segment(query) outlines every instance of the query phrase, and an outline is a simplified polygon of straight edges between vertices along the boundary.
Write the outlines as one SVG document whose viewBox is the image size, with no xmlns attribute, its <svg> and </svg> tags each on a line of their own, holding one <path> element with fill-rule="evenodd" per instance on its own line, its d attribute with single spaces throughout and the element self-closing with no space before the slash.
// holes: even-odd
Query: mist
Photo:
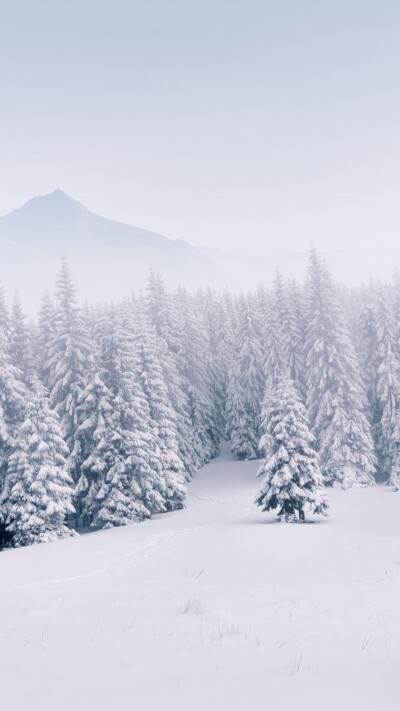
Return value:
<svg viewBox="0 0 400 711">
<path fill-rule="evenodd" d="M 0 33 L 0 84 L 2 99 L 0 214 L 4 215 L 36 195 L 48 194 L 58 187 L 97 214 L 200 247 L 234 253 L 266 254 L 275 249 L 307 251 L 312 241 L 321 252 L 338 249 L 395 247 L 400 225 L 397 190 L 400 181 L 398 127 L 400 122 L 399 85 L 400 50 L 398 35 L 400 8 L 388 0 L 378 3 L 259 2 L 122 2 L 51 3 L 39 0 L 32 5 L 21 0 L 3 5 Z"/>
</svg>

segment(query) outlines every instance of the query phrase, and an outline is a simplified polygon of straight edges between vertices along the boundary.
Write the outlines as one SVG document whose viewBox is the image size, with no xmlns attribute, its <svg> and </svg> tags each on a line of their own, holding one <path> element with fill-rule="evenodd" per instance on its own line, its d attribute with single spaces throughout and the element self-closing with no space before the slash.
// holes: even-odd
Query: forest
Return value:
<svg viewBox="0 0 400 711">
<path fill-rule="evenodd" d="M 146 289 L 119 302 L 81 305 L 68 262 L 63 259 L 53 295 L 45 292 L 37 319 L 27 319 L 17 294 L 9 307 L 5 294 L 0 299 L 0 513 L 2 546 L 22 546 L 72 536 L 83 526 L 105 528 L 129 524 L 185 506 L 186 482 L 205 464 L 218 454 L 221 441 L 229 440 L 233 455 L 239 459 L 261 459 L 259 505 L 288 520 L 303 519 L 307 507 L 313 513 L 326 513 L 325 486 L 363 487 L 386 483 L 396 491 L 400 485 L 400 280 L 387 284 L 374 282 L 353 290 L 336 284 L 318 253 L 312 248 L 304 284 L 284 279 L 278 272 L 271 288 L 258 284 L 250 294 L 204 289 L 194 293 L 182 288 L 169 294 L 160 276 L 150 271 Z"/>
</svg>

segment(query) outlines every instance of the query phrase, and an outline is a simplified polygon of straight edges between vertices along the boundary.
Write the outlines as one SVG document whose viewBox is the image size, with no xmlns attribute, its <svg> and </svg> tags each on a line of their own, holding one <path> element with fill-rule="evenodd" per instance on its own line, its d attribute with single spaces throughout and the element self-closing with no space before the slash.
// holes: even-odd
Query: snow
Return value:
<svg viewBox="0 0 400 711">
<path fill-rule="evenodd" d="M 143 523 L 27 548 L 0 553 L 0 640 L 1 650 L 0 683 L 2 708 L 17 711 L 63 711 L 67 709 L 209 711 L 316 709 L 350 711 L 397 710 L 400 690 L 400 495 L 385 487 L 348 490 L 329 490 L 330 518 L 306 524 L 275 523 L 275 518 L 252 505 L 261 483 L 255 476 L 260 462 L 232 462 L 226 446 L 221 457 L 204 467 L 190 484 L 186 509 L 159 516 Z"/>
</svg>

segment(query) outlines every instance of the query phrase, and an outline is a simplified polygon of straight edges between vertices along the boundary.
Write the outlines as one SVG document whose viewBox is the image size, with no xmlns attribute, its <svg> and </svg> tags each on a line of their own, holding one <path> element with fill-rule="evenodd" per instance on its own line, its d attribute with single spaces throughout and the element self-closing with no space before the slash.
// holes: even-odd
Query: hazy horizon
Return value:
<svg viewBox="0 0 400 711">
<path fill-rule="evenodd" d="M 400 7 L 391 2 L 338 2 L 328 6 L 315 2 L 205 2 L 201 3 L 171 2 L 126 3 L 121 0 L 62 4 L 40 0 L 34 3 L 18 0 L 3 7 L 0 43 L 2 107 L 0 213 L 4 215 L 36 195 L 46 194 L 58 187 L 93 212 L 199 246 L 235 251 L 264 252 L 276 248 L 304 251 L 312 240 L 321 251 L 347 247 L 395 245 L 400 225 L 397 190 L 400 179 L 398 131 L 400 112 L 398 90 L 400 67 L 399 23 Z"/>
</svg>

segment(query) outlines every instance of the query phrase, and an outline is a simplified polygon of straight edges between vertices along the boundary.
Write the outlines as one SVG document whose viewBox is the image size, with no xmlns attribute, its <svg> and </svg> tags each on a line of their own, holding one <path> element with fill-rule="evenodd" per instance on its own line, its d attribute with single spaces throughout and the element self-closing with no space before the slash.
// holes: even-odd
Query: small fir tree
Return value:
<svg viewBox="0 0 400 711">
<path fill-rule="evenodd" d="M 255 502 L 265 511 L 278 509 L 278 517 L 288 521 L 304 521 L 307 509 L 313 514 L 325 514 L 328 507 L 323 489 L 323 479 L 320 471 L 318 456 L 313 447 L 314 438 L 310 431 L 305 408 L 289 376 L 283 375 L 278 378 L 276 386 L 267 394 L 263 410 L 263 427 L 265 432 L 260 442 L 260 448 L 265 452 L 266 457 L 258 472 L 258 476 L 265 477 L 264 485 Z"/>
</svg>

